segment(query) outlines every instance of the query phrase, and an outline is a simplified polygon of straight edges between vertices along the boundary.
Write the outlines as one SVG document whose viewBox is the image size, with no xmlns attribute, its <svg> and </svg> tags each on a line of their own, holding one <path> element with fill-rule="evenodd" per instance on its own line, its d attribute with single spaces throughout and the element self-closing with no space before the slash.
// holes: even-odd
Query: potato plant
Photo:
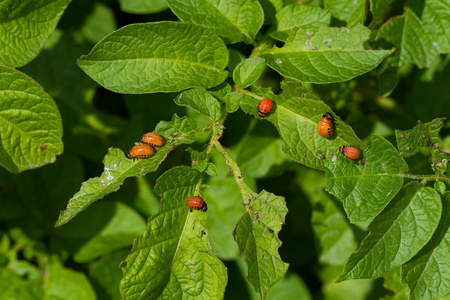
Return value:
<svg viewBox="0 0 450 300">
<path fill-rule="evenodd" d="M 450 294 L 450 165 L 450 124 L 446 118 L 450 112 L 450 0 L 397 1 L 189 0 L 97 0 L 46 0 L 26 1 L 0 0 L 0 187 L 0 299 L 350 299 L 440 299 Z M 162 136 L 156 148 L 128 153 L 150 131 Z M 332 129 L 319 134 L 318 127 L 325 112 L 332 116 Z M 189 208 L 187 198 L 200 197 L 194 209 Z"/>
</svg>

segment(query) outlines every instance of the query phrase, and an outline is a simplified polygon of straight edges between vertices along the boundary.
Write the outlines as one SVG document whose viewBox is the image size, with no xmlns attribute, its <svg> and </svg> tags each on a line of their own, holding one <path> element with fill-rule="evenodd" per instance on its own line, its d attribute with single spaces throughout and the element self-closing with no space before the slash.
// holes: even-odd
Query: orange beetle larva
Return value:
<svg viewBox="0 0 450 300">
<path fill-rule="evenodd" d="M 322 118 L 319 122 L 317 128 L 319 135 L 321 135 L 323 137 L 327 138 L 333 135 L 334 131 L 333 127 L 334 123 L 334 119 L 332 115 L 331 114 L 327 112 L 328 113 L 323 114 Z"/>
<path fill-rule="evenodd" d="M 191 213 L 193 209 L 200 210 L 204 211 L 205 213 L 207 210 L 207 206 L 203 199 L 197 196 L 193 196 L 189 198 L 188 197 L 187 204 L 190 208 Z"/>
<path fill-rule="evenodd" d="M 261 100 L 258 106 L 258 114 L 262 117 L 266 117 L 271 111 L 273 107 L 273 101 L 267 98 L 265 98 Z"/>
<path fill-rule="evenodd" d="M 360 158 L 361 154 L 361 151 L 357 148 L 353 146 L 341 146 L 339 149 L 340 152 L 348 158 L 353 160 L 355 161 Z"/>
<path fill-rule="evenodd" d="M 155 133 L 151 132 L 144 134 L 141 139 L 142 142 L 148 145 L 155 147 L 159 147 L 163 146 L 165 142 L 163 137 Z"/>
<path fill-rule="evenodd" d="M 137 144 L 139 145 L 135 145 L 128 153 L 128 157 L 133 159 L 134 158 L 147 158 L 152 156 L 156 153 L 155 152 L 154 148 L 148 145 L 144 144 Z"/>
</svg>

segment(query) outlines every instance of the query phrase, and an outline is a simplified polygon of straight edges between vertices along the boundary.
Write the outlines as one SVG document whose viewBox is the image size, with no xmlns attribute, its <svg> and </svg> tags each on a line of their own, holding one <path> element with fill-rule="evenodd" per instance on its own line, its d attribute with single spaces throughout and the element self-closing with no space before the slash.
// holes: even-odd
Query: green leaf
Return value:
<svg viewBox="0 0 450 300">
<path fill-rule="evenodd" d="M 129 13 L 136 14 L 150 14 L 159 12 L 164 10 L 168 8 L 166 0 L 154 0 L 150 1 L 144 0 L 119 0 L 120 6 L 122 11 Z"/>
<path fill-rule="evenodd" d="M 189 144 L 196 141 L 201 132 L 194 121 L 186 118 L 180 118 L 175 115 L 171 122 L 161 121 L 154 131 L 166 139 L 166 144 L 158 149 L 155 155 L 151 158 L 134 160 L 125 158 L 123 151 L 116 148 L 110 148 L 104 160 L 104 170 L 101 176 L 92 178 L 82 184 L 80 191 L 71 198 L 65 210 L 60 212 L 60 216 L 54 227 L 58 227 L 66 223 L 94 202 L 102 198 L 108 194 L 118 190 L 126 178 L 133 176 L 142 176 L 157 169 L 159 165 L 166 157 L 171 150 L 181 144 Z"/>
<path fill-rule="evenodd" d="M 159 202 L 159 197 L 157 197 L 153 190 L 153 178 L 143 177 L 136 177 L 136 183 L 130 182 L 131 187 L 138 191 L 134 192 L 132 197 L 128 197 L 125 199 L 120 195 L 116 194 L 111 196 L 112 199 L 117 199 L 121 200 L 130 206 L 137 211 L 143 216 L 148 217 L 156 213 L 158 208 Z M 126 188 L 122 191 L 128 196 L 128 189 Z"/>
<path fill-rule="evenodd" d="M 29 169 L 36 168 L 55 161 L 57 155 L 61 154 L 63 150 L 62 137 L 62 128 L 61 117 L 57 107 L 54 102 L 38 83 L 26 75 L 16 70 L 0 66 L 0 98 L 2 99 L 0 103 L 0 164 L 10 172 L 17 173 Z"/>
<path fill-rule="evenodd" d="M 209 93 L 221 101 L 223 101 L 224 97 L 228 94 L 232 92 L 232 88 L 231 85 L 226 82 L 224 82 L 218 86 L 208 89 L 208 94 Z"/>
<path fill-rule="evenodd" d="M 253 286 L 260 299 L 264 299 L 271 286 L 272 286 L 281 279 L 287 270 L 288 264 L 284 263 L 279 256 L 278 249 L 281 245 L 281 241 L 278 238 L 278 233 L 281 229 L 287 210 L 285 202 L 283 198 L 264 191 L 252 199 L 248 206 L 247 212 L 243 214 L 234 232 L 234 237 L 243 255 L 245 261 L 248 267 L 248 274 L 247 279 Z"/>
<path fill-rule="evenodd" d="M 325 181 L 322 173 L 314 170 L 308 170 L 303 178 L 299 181 L 304 191 L 311 203 L 312 209 L 311 223 L 315 234 L 316 242 L 316 246 L 320 262 L 331 265 L 344 265 L 348 258 L 349 254 L 357 248 L 358 242 L 355 235 L 354 230 L 348 221 L 339 201 L 324 191 Z"/>
<path fill-rule="evenodd" d="M 145 223 L 142 217 L 135 211 L 120 202 L 106 201 L 97 203 L 88 210 L 82 214 L 72 222 L 63 227 L 58 229 L 55 234 L 55 243 L 59 244 L 64 248 L 73 253 L 73 261 L 83 263 L 91 261 L 113 250 L 126 246 L 131 245 L 133 239 L 140 235 L 145 229 Z"/>
<path fill-rule="evenodd" d="M 444 183 L 441 181 L 436 181 L 434 184 L 434 188 L 438 193 L 442 195 L 443 194 L 446 192 L 446 187 L 445 183 Z"/>
<path fill-rule="evenodd" d="M 51 46 L 47 45 L 38 57 L 24 67 L 23 71 L 31 76 L 42 85 L 55 101 L 62 115 L 64 132 L 64 148 L 81 155 L 91 161 L 101 161 L 105 154 L 105 150 L 112 145 L 123 145 L 125 139 L 125 145 L 131 142 L 129 132 L 140 130 L 134 119 L 129 120 L 114 113 L 106 112 L 104 108 L 108 110 L 116 105 L 115 97 L 109 98 L 104 103 L 100 100 L 99 104 L 106 106 L 100 107 L 92 103 L 98 84 L 86 75 L 74 62 L 82 53 L 86 53 L 91 46 L 86 45 L 80 46 L 74 44 L 72 33 L 62 34 L 62 31 L 57 31 L 49 40 L 53 42 Z M 146 110 L 146 120 L 151 119 L 155 112 Z M 172 113 L 168 109 L 165 114 L 158 113 L 164 120 L 168 114 L 171 118 Z M 157 122 L 153 123 L 150 128 L 155 126 Z M 86 37 L 81 39 L 86 42 Z M 77 36 L 81 36 L 78 30 Z M 170 96 L 170 101 L 174 98 Z"/>
<path fill-rule="evenodd" d="M 347 125 L 337 116 L 333 114 L 336 124 L 335 128 L 336 133 L 329 139 L 321 137 L 317 131 L 317 125 L 325 112 L 333 112 L 330 108 L 321 101 L 310 91 L 304 87 L 297 81 L 289 79 L 285 79 L 281 85 L 283 93 L 278 96 L 255 87 L 254 92 L 262 98 L 257 99 L 250 96 L 245 96 L 241 103 L 241 108 L 246 112 L 258 117 L 258 104 L 261 99 L 267 97 L 273 100 L 276 104 L 270 114 L 264 118 L 273 123 L 276 127 L 283 141 L 283 151 L 289 156 L 298 162 L 315 169 L 324 170 L 324 164 L 335 155 L 339 154 L 339 147 L 343 145 L 352 145 L 362 149 L 366 148 L 365 144 L 356 136 L 351 127 Z M 319 157 L 319 151 L 325 157 L 323 158 Z"/>
<path fill-rule="evenodd" d="M 60 30 L 56 30 L 43 50 L 38 57 L 21 69 L 25 73 L 32 77 L 42 85 L 45 86 L 46 90 L 57 102 L 59 108 L 64 115 L 64 106 L 69 106 L 73 114 L 87 111 L 91 114 L 92 108 L 89 103 L 98 85 L 85 75 L 85 73 L 73 63 L 83 52 L 89 51 L 89 47 L 85 46 L 74 46 L 73 38 L 68 34 Z M 71 127 L 76 127 L 73 123 L 69 126 L 65 126 L 64 136 L 70 135 Z M 92 32 L 89 34 L 92 38 L 97 35 Z M 63 120 L 67 122 L 68 116 L 66 115 Z M 80 30 L 86 34 L 85 30 Z"/>
<path fill-rule="evenodd" d="M 265 58 L 268 65 L 285 77 L 291 77 L 309 83 L 333 83 L 347 81 L 353 78 L 364 74 L 378 66 L 385 57 L 391 54 L 394 50 L 365 50 L 363 44 L 369 37 L 370 30 L 360 24 L 351 29 L 345 28 L 322 27 L 319 29 L 310 29 L 306 30 L 301 28 L 295 27 L 291 30 L 288 40 L 282 48 L 275 47 L 267 50 L 260 55 Z"/>
<path fill-rule="evenodd" d="M 43 289 L 44 283 L 42 278 L 33 280 L 26 280 L 8 268 L 2 268 L 0 271 L 0 281 L 1 299 L 10 300 L 16 299 L 25 300 L 32 300 L 43 299 L 44 294 Z"/>
<path fill-rule="evenodd" d="M 372 12 L 373 18 L 373 23 L 378 23 L 382 22 L 383 19 L 388 11 L 389 11 L 391 3 L 394 1 L 392 0 L 370 0 L 370 11 Z"/>
<path fill-rule="evenodd" d="M 221 115 L 221 107 L 219 102 L 209 93 L 204 89 L 193 89 L 182 92 L 177 98 L 173 99 L 175 103 L 181 106 L 185 106 L 190 107 L 199 112 L 211 117 L 213 121 L 217 121 Z"/>
<path fill-rule="evenodd" d="M 330 12 L 321 8 L 321 7 L 313 5 L 297 4 L 290 4 L 276 14 L 277 27 L 277 31 L 270 33 L 270 36 L 278 40 L 283 41 L 287 40 L 291 29 L 295 26 L 304 29 L 320 28 L 322 26 L 327 26 L 330 24 L 331 16 Z"/>
<path fill-rule="evenodd" d="M 444 117 L 440 119 L 435 119 L 428 123 L 420 123 L 412 129 L 404 131 L 397 130 L 395 131 L 398 149 L 400 154 L 405 157 L 409 157 L 414 155 L 418 152 L 420 147 L 425 147 L 430 149 L 433 163 L 432 166 L 437 175 L 443 174 L 447 171 L 448 161 L 448 153 L 443 151 L 439 148 L 440 143 L 438 134 L 443 126 Z"/>
<path fill-rule="evenodd" d="M 88 41 L 92 43 L 96 43 L 112 31 L 116 30 L 117 26 L 115 18 L 113 9 L 99 2 L 95 2 L 92 11 L 86 18 L 83 25 L 80 29 L 81 33 L 85 36 Z M 56 59 L 53 56 L 52 59 Z M 73 47 L 73 44 L 70 45 Z"/>
<path fill-rule="evenodd" d="M 408 2 L 405 8 L 404 15 L 392 18 L 376 32 L 371 40 L 378 42 L 382 47 L 393 46 L 398 49 L 391 58 L 387 67 L 385 67 L 380 76 L 381 95 L 387 95 L 392 91 L 398 80 L 399 72 L 399 68 L 407 65 L 413 63 L 422 68 L 429 66 L 439 53 L 445 53 L 450 51 L 450 13 L 448 0 L 428 0 L 421 4 L 418 2 Z"/>
<path fill-rule="evenodd" d="M 207 163 L 207 167 L 205 171 L 209 176 L 218 176 L 217 168 L 216 167 L 213 163 L 209 162 Z"/>
<path fill-rule="evenodd" d="M 129 249 L 125 248 L 123 249 L 114 251 L 105 255 L 93 263 L 89 267 L 89 277 L 97 295 L 98 299 L 107 299 L 120 300 L 122 299 L 119 288 L 120 282 L 122 278 L 122 272 L 118 266 L 126 257 L 129 253 Z"/>
<path fill-rule="evenodd" d="M 209 232 L 205 229 L 209 213 L 200 211 L 189 212 L 189 208 L 186 204 L 186 200 L 194 194 L 201 177 L 199 172 L 188 167 L 175 167 L 166 172 L 159 178 L 155 187 L 155 192 L 161 196 L 161 204 L 158 213 L 150 218 L 146 232 L 134 241 L 133 250 L 122 265 L 124 276 L 121 282 L 121 292 L 124 299 L 189 298 L 204 299 L 222 299 L 227 279 L 226 270 L 222 262 L 213 255 L 209 243 Z"/>
<path fill-rule="evenodd" d="M 309 290 L 305 283 L 302 280 L 296 273 L 287 273 L 283 278 L 274 285 L 267 295 L 267 299 L 276 300 L 299 300 L 297 299 L 306 300 L 311 300 L 313 299 Z"/>
<path fill-rule="evenodd" d="M 241 88 L 245 88 L 254 83 L 261 75 L 264 70 L 265 66 L 265 60 L 260 57 L 250 58 L 246 59 L 237 65 L 233 72 L 233 79 L 237 85 Z"/>
<path fill-rule="evenodd" d="M 226 110 L 228 113 L 232 113 L 238 110 L 242 97 L 243 99 L 243 94 L 238 92 L 234 92 L 227 94 L 222 100 L 226 105 Z"/>
<path fill-rule="evenodd" d="M 33 280 L 41 280 L 42 278 L 41 270 L 35 265 L 28 261 L 22 260 L 11 260 L 8 265 L 8 269 L 11 270 L 25 278 Z"/>
<path fill-rule="evenodd" d="M 37 56 L 51 34 L 54 30 L 58 22 L 67 6 L 71 1 L 67 0 L 22 1 L 8 0 L 0 1 L 0 65 L 8 66 L 13 68 L 23 66 Z"/>
<path fill-rule="evenodd" d="M 409 260 L 430 240 L 438 225 L 441 214 L 442 206 L 440 196 L 434 189 L 427 187 L 422 187 L 418 182 L 411 182 L 406 185 L 380 215 L 375 218 L 369 226 L 370 233 L 364 240 L 361 245 L 359 250 L 351 255 L 338 281 L 351 279 L 370 278 L 375 278 L 383 275 L 392 269 L 405 263 Z"/>
<path fill-rule="evenodd" d="M 282 143 L 281 139 L 268 136 L 250 136 L 243 144 L 240 152 L 239 152 L 236 160 L 240 166 L 244 175 L 255 178 L 260 178 L 272 175 L 278 171 L 279 172 L 282 165 L 289 160 L 282 151 Z"/>
<path fill-rule="evenodd" d="M 283 8 L 283 0 L 259 0 L 260 3 L 263 9 L 264 17 L 264 24 L 266 25 L 270 24 L 275 23 L 275 14 Z"/>
<path fill-rule="evenodd" d="M 245 176 L 256 178 L 269 177 L 281 172 L 283 165 L 291 163 L 291 161 L 282 151 L 282 142 L 280 138 L 275 136 L 278 134 L 271 124 L 265 122 L 261 124 L 257 124 L 241 141 L 237 148 L 236 161 Z"/>
<path fill-rule="evenodd" d="M 413 128 L 413 129 L 402 131 L 396 129 L 395 132 L 397 144 L 398 149 L 400 154 L 404 157 L 410 157 L 414 155 L 419 151 L 420 147 L 432 147 L 434 144 L 439 143 L 438 134 L 441 129 L 443 125 L 443 119 L 435 119 L 428 123 L 420 123 Z"/>
<path fill-rule="evenodd" d="M 431 120 L 438 116 L 442 116 L 444 112 L 450 111 L 450 87 L 447 80 L 450 76 L 450 55 L 439 56 L 433 61 L 431 66 L 421 72 L 415 72 L 414 80 L 411 82 L 412 86 L 404 96 L 408 99 L 407 103 L 407 107 L 414 112 L 415 116 L 420 120 Z M 432 106 L 428 101 L 424 101 L 424 99 L 433 99 Z"/>
<path fill-rule="evenodd" d="M 345 22 L 347 27 L 353 27 L 364 23 L 366 10 L 366 5 L 368 2 L 368 0 L 359 1 L 349 0 L 324 0 L 324 8 L 330 10 L 332 16 L 341 21 Z"/>
<path fill-rule="evenodd" d="M 173 92 L 195 87 L 209 88 L 220 84 L 227 78 L 227 72 L 223 71 L 228 61 L 227 51 L 224 43 L 210 30 L 194 24 L 169 22 L 161 22 L 157 23 L 134 24 L 123 27 L 107 36 L 94 47 L 89 55 L 81 57 L 77 63 L 87 74 L 104 87 L 116 92 L 134 94 L 164 92 Z"/>
<path fill-rule="evenodd" d="M 326 266 L 320 266 L 319 275 L 323 281 L 326 280 L 322 287 L 324 299 L 341 300 L 349 300 L 347 299 L 358 300 L 379 299 L 385 294 L 380 292 L 380 285 L 376 281 L 364 279 L 348 281 L 336 283 L 339 274 L 335 274 L 342 269 L 342 267 Z"/>
<path fill-rule="evenodd" d="M 166 0 L 171 10 L 184 22 L 191 22 L 213 30 L 218 35 L 228 44 L 231 44 L 243 41 L 250 44 L 255 38 L 257 33 L 263 24 L 264 19 L 263 10 L 260 4 L 257 0 L 228 0 L 224 2 L 219 1 L 199 0 L 193 0 L 189 1 L 181 0 Z"/>
<path fill-rule="evenodd" d="M 206 167 L 207 169 L 206 152 L 206 148 L 204 151 L 200 152 L 195 150 L 191 148 L 188 148 L 187 151 L 190 152 L 191 156 L 191 160 L 192 162 L 191 166 L 198 171 L 201 172 L 205 171 Z"/>
<path fill-rule="evenodd" d="M 97 299 L 92 287 L 84 274 L 64 267 L 56 257 L 52 257 L 45 273 L 46 274 L 45 287 L 45 299 L 59 299 L 76 300 L 83 299 L 88 300 L 92 299 L 93 300 Z"/>
<path fill-rule="evenodd" d="M 404 15 L 390 19 L 377 33 L 374 37 L 374 40 L 382 40 L 389 43 L 398 49 L 394 55 L 393 65 L 400 67 L 410 63 L 413 63 L 420 67 L 428 67 L 438 53 L 444 53 L 450 51 L 450 20 L 450 12 L 448 9 L 449 1 L 431 0 L 427 0 L 422 8 L 415 7 L 411 5 L 406 7 Z"/>
<path fill-rule="evenodd" d="M 446 192 L 442 197 L 442 213 L 440 222 L 433 236 L 426 246 L 406 264 L 402 268 L 402 280 L 409 285 L 410 291 L 410 299 L 436 299 L 445 296 L 450 293 L 450 263 L 449 256 L 450 234 L 450 192 Z"/>
<path fill-rule="evenodd" d="M 327 160 L 326 165 L 326 190 L 342 200 L 348 217 L 352 223 L 361 222 L 370 220 L 380 213 L 401 188 L 403 184 L 403 179 L 402 174 L 408 171 L 408 166 L 404 160 L 390 143 L 385 138 L 378 136 L 374 136 L 368 148 L 362 153 L 365 160 L 364 166 L 358 166 L 338 152 L 335 160 Z"/>
<path fill-rule="evenodd" d="M 220 258 L 226 260 L 230 260 L 234 259 L 240 255 L 239 249 L 233 238 L 232 233 L 241 215 L 245 212 L 245 208 L 243 204 L 242 197 L 239 188 L 236 184 L 234 177 L 223 177 L 219 176 L 210 179 L 207 183 L 210 188 L 204 191 L 204 195 L 208 200 L 208 211 L 210 215 L 208 226 L 210 233 L 209 237 L 214 254 Z"/>
<path fill-rule="evenodd" d="M 384 278 L 384 285 L 383 285 L 385 288 L 394 292 L 394 295 L 390 296 L 383 297 L 382 300 L 401 300 L 408 299 L 409 290 L 407 285 L 403 284 L 401 281 L 401 267 L 396 267 L 383 276 Z"/>
</svg>

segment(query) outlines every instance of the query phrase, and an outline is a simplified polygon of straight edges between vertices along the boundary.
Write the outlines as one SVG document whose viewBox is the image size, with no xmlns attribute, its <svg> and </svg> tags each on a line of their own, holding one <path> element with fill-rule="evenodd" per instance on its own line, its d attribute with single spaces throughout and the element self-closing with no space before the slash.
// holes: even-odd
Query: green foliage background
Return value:
<svg viewBox="0 0 450 300">
<path fill-rule="evenodd" d="M 231 0 L 227 1 L 139 0 L 51 0 L 26 1 L 0 0 L 0 212 L 0 299 L 348 299 L 437 299 L 450 294 L 450 179 L 449 175 L 450 129 L 450 51 L 450 0 L 403 1 L 305 0 Z M 161 134 L 167 141 L 151 159 L 131 160 L 124 155 L 150 130 Z M 317 134 L 317 124 L 326 111 L 335 116 L 335 134 L 327 139 Z M 200 194 L 208 204 L 208 212 L 189 212 L 185 199 Z M 356 164 L 338 153 L 341 145 L 353 145 L 361 149 L 364 155 Z M 258 116 L 258 102 L 265 97 L 275 101 L 273 112 L 264 118 Z"/>
</svg>

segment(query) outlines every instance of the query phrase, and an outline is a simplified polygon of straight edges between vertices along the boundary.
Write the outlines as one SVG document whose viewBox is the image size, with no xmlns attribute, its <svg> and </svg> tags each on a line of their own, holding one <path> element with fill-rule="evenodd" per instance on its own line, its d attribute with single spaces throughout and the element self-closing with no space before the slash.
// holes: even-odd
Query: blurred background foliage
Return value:
<svg viewBox="0 0 450 300">
<path fill-rule="evenodd" d="M 99 176 L 103 168 L 102 161 L 110 146 L 120 148 L 125 152 L 146 132 L 153 130 L 159 121 L 171 119 L 173 114 L 186 115 L 204 124 L 210 121 L 192 110 L 177 106 L 173 101 L 178 93 L 139 95 L 120 95 L 100 87 L 75 64 L 82 54 L 88 54 L 94 45 L 107 34 L 127 24 L 178 19 L 158 0 L 145 16 L 132 14 L 133 8 L 112 0 L 74 0 L 68 7 L 56 30 L 39 56 L 21 69 L 41 84 L 55 101 L 61 113 L 64 131 L 64 154 L 53 164 L 14 175 L 0 168 L 0 266 L 5 267 L 0 274 L 0 290 L 41 280 L 41 271 L 57 272 L 61 265 L 55 262 L 57 256 L 64 266 L 86 276 L 99 299 L 120 299 L 118 286 L 122 273 L 118 266 L 130 251 L 132 240 L 144 231 L 147 218 L 158 211 L 159 200 L 153 191 L 155 180 L 172 166 L 192 164 L 185 145 L 175 149 L 157 171 L 142 178 L 129 178 L 118 192 L 109 195 L 60 228 L 53 229 L 59 213 L 87 178 Z M 284 242 L 279 252 L 283 260 L 291 265 L 286 278 L 269 293 L 268 299 L 289 299 L 289 295 L 282 296 L 286 289 L 293 295 L 303 293 L 317 299 L 347 299 L 350 292 L 353 299 L 375 299 L 388 294 L 381 279 L 351 281 L 334 284 L 349 254 L 357 248 L 365 233 L 365 228 L 348 224 L 340 201 L 324 191 L 324 173 L 296 164 L 281 151 L 281 142 L 274 127 L 268 122 L 256 120 L 239 110 L 227 118 L 221 143 L 231 150 L 250 186 L 285 197 L 289 211 L 279 238 Z M 404 70 L 398 85 L 389 97 L 379 98 L 376 70 L 345 83 L 308 86 L 348 124 L 364 142 L 370 141 L 373 134 L 382 135 L 395 144 L 394 129 L 409 130 L 420 120 L 426 122 L 439 117 L 446 117 L 450 111 L 450 55 L 441 55 L 435 59 L 430 68 L 422 69 L 412 66 Z M 229 299 L 249 299 L 257 297 L 245 280 L 246 268 L 231 235 L 236 220 L 221 221 L 211 202 L 210 226 L 230 226 L 230 236 L 211 240 L 215 254 L 226 263 L 229 281 L 225 296 Z M 217 153 L 212 156 L 220 175 L 209 179 L 210 189 L 204 192 L 215 199 L 224 199 L 238 192 L 221 157 Z M 348 227 L 351 234 L 331 255 L 323 250 L 324 232 L 339 222 Z M 430 157 L 426 150 L 408 160 L 411 174 L 432 174 Z M 280 76 L 268 68 L 256 84 L 279 91 Z M 447 120 L 441 133 L 443 150 L 450 152 L 450 124 Z M 240 43 L 229 46 L 245 56 L 251 52 L 253 46 Z M 205 135 L 192 147 L 200 151 L 209 138 Z M 324 216 L 336 215 L 331 224 L 324 224 Z M 214 248 L 215 243 L 222 243 L 220 248 Z"/>
</svg>

